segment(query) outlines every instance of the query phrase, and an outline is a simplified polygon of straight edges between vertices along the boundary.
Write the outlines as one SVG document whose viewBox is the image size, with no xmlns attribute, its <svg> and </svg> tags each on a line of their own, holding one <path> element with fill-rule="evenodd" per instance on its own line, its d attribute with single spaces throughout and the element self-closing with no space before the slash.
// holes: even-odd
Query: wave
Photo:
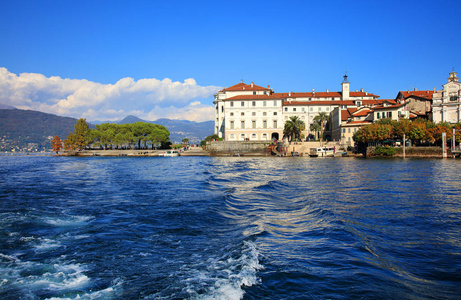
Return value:
<svg viewBox="0 0 461 300">
<path fill-rule="evenodd" d="M 57 226 L 75 226 L 84 225 L 94 219 L 93 217 L 85 216 L 70 216 L 72 217 L 62 218 L 50 218 L 52 217 L 45 218 L 45 222 L 50 225 Z"/>
<path fill-rule="evenodd" d="M 91 282 L 91 278 L 87 276 L 88 267 L 84 264 L 54 260 L 49 263 L 43 263 L 32 261 L 24 261 L 20 259 L 15 255 L 7 255 L 0 253 L 0 274 L 5 274 L 0 282 L 0 298 L 15 298 L 20 299 L 24 298 L 65 299 L 97 299 L 106 297 L 109 295 L 115 295 L 123 282 L 119 280 L 112 282 L 111 286 L 93 291 L 94 284 Z"/>
<path fill-rule="evenodd" d="M 242 247 L 237 255 L 236 250 L 229 252 L 223 256 L 215 259 L 211 258 L 207 260 L 207 266 L 205 270 L 196 269 L 194 276 L 187 279 L 187 292 L 191 295 L 193 299 L 227 299 L 231 300 L 242 299 L 244 294 L 244 287 L 248 287 L 260 283 L 257 272 L 263 268 L 258 259 L 259 253 L 254 242 L 248 241 L 244 241 Z"/>
</svg>

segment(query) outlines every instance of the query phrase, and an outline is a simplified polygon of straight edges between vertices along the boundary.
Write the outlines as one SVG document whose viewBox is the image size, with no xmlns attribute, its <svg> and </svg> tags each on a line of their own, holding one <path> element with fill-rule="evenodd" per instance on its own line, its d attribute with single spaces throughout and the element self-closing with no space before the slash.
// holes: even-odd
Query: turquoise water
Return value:
<svg viewBox="0 0 461 300">
<path fill-rule="evenodd" d="M 330 158 L 220 158 L 198 157 L 158 158 L 132 158 L 0 157 L 0 299 L 459 299 L 461 294 L 461 160 L 421 160 Z"/>
</svg>

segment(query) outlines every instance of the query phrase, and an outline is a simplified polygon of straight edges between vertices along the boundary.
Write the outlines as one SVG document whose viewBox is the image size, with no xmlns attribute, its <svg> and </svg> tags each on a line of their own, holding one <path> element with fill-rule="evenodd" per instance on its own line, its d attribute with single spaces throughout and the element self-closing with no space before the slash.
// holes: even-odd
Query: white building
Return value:
<svg viewBox="0 0 461 300">
<path fill-rule="evenodd" d="M 443 122 L 456 123 L 461 122 L 461 85 L 457 76 L 456 72 L 452 71 L 448 79 L 448 83 L 444 84 L 442 90 L 439 90 L 433 94 L 432 113 L 432 118 L 435 123 Z"/>
<path fill-rule="evenodd" d="M 222 90 L 215 94 L 215 134 L 229 141 L 238 141 L 253 140 L 269 141 L 272 139 L 281 139 L 283 134 L 282 100 L 279 96 L 274 94 L 269 86 L 265 88 L 255 85 L 253 82 L 249 85 L 242 82 L 238 84 Z"/>
<path fill-rule="evenodd" d="M 362 91 L 351 92 L 349 83 L 345 74 L 340 92 L 316 92 L 314 89 L 310 92 L 296 93 L 292 92 L 284 93 L 275 93 L 269 88 L 263 88 L 252 83 L 248 85 L 242 82 L 238 84 L 222 90 L 215 94 L 215 134 L 229 141 L 237 141 L 252 140 L 265 141 L 273 139 L 282 139 L 284 124 L 291 116 L 298 116 L 306 125 L 305 137 L 312 133 L 308 130 L 317 115 L 322 112 L 329 114 L 336 108 L 345 109 L 352 107 L 356 108 L 366 105 L 377 104 L 379 96 Z"/>
</svg>

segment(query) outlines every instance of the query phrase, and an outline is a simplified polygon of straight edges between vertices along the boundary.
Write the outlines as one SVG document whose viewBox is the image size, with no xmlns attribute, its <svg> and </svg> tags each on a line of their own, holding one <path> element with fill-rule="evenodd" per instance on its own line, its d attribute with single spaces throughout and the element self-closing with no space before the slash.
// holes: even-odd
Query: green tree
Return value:
<svg viewBox="0 0 461 300">
<path fill-rule="evenodd" d="M 74 133 L 70 132 L 66 139 L 64 141 L 64 149 L 67 150 L 76 150 L 77 148 L 76 136 Z"/>
<path fill-rule="evenodd" d="M 170 132 L 165 127 L 161 125 L 142 122 L 137 122 L 132 124 L 122 124 L 104 123 L 96 126 L 92 133 L 92 139 L 97 141 L 106 148 L 111 147 L 122 148 L 125 144 L 129 149 L 133 143 L 137 143 L 139 149 L 141 147 L 141 143 L 143 143 L 144 148 L 147 148 L 147 143 L 152 142 L 152 147 L 156 144 L 166 143 L 169 139 Z"/>
<path fill-rule="evenodd" d="M 319 123 L 315 121 L 316 122 L 313 122 L 310 126 L 310 131 L 316 132 L 315 133 L 315 139 L 318 139 L 318 132 L 321 131 L 321 127 Z"/>
<path fill-rule="evenodd" d="M 320 124 L 321 128 L 321 137 L 322 139 L 324 138 L 324 134 L 325 127 L 328 121 L 329 121 L 330 115 L 325 112 L 320 112 L 314 119 L 314 121 L 316 121 Z"/>
<path fill-rule="evenodd" d="M 78 149 L 83 151 L 84 147 L 88 145 L 90 141 L 90 131 L 88 123 L 87 124 L 86 119 L 80 118 L 74 127 L 74 131 L 76 147 Z"/>
<path fill-rule="evenodd" d="M 305 125 L 303 121 L 297 116 L 292 116 L 285 122 L 283 134 L 289 137 L 289 140 L 292 141 L 292 140 L 300 137 L 301 131 L 305 130 Z"/>
<path fill-rule="evenodd" d="M 188 138 L 184 138 L 182 141 L 183 144 L 188 144 L 189 140 Z"/>
<path fill-rule="evenodd" d="M 426 124 L 421 122 L 412 122 L 410 127 L 410 131 L 408 132 L 408 136 L 410 140 L 414 143 L 416 143 L 421 144 L 422 140 L 426 140 L 427 133 L 426 135 Z"/>
<path fill-rule="evenodd" d="M 86 119 L 80 118 L 77 122 L 74 127 L 74 132 L 69 134 L 68 136 L 64 142 L 65 149 L 70 150 L 83 150 L 90 142 L 90 130 L 88 125 L 86 121 Z"/>
<path fill-rule="evenodd" d="M 391 138 L 392 134 L 392 125 L 382 124 L 377 123 L 365 126 L 357 131 L 353 137 L 353 141 L 365 143 L 382 141 Z"/>
<path fill-rule="evenodd" d="M 407 119 L 401 119 L 401 120 L 395 123 L 393 127 L 394 135 L 398 138 L 403 138 L 404 133 L 407 137 L 411 129 L 411 122 Z"/>
</svg>

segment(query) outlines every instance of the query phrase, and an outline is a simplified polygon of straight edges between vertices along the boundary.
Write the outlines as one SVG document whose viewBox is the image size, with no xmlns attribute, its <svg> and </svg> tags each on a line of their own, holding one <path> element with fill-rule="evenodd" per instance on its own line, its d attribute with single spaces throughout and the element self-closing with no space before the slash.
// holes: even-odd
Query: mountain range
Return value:
<svg viewBox="0 0 461 300">
<path fill-rule="evenodd" d="M 189 139 L 190 143 L 198 143 L 203 140 L 208 136 L 213 134 L 214 121 L 196 122 L 185 120 L 158 119 L 155 121 L 146 121 L 131 115 L 126 117 L 122 120 L 116 123 L 121 124 L 140 122 L 145 122 L 157 124 L 165 126 L 170 132 L 170 140 L 173 142 L 179 143 L 185 138 Z"/>
<path fill-rule="evenodd" d="M 25 110 L 17 109 L 11 106 L 0 104 L 0 151 L 9 151 L 14 148 L 17 151 L 27 149 L 27 151 L 51 149 L 50 141 L 57 134 L 63 141 L 71 131 L 73 132 L 77 119 L 68 117 L 64 117 L 32 110 Z M 190 143 L 198 143 L 213 133 L 214 121 L 199 122 L 195 122 L 184 120 L 159 119 L 155 121 L 146 121 L 134 116 L 129 116 L 117 122 L 103 122 L 106 123 L 115 123 L 122 124 L 140 122 L 146 122 L 153 123 L 165 126 L 170 132 L 170 140 L 174 143 L 180 143 L 184 138 L 188 138 Z M 90 121 L 90 128 L 95 127 Z"/>
</svg>

